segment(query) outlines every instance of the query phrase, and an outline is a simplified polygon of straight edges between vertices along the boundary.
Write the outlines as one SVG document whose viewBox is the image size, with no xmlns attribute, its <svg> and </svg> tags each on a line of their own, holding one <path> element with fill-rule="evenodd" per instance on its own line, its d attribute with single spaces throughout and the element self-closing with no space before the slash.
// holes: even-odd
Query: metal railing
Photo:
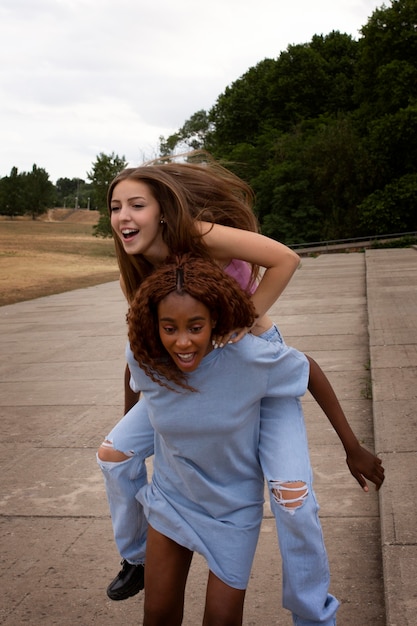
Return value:
<svg viewBox="0 0 417 626">
<path fill-rule="evenodd" d="M 309 251 L 321 251 L 321 252 L 338 250 L 359 247 L 363 248 L 372 246 L 376 242 L 387 242 L 394 239 L 401 239 L 407 237 L 417 237 L 417 231 L 411 231 L 413 232 L 393 233 L 380 235 L 376 235 L 345 239 L 330 240 L 324 241 L 310 242 L 295 244 L 286 244 L 292 249 L 298 252 Z"/>
</svg>

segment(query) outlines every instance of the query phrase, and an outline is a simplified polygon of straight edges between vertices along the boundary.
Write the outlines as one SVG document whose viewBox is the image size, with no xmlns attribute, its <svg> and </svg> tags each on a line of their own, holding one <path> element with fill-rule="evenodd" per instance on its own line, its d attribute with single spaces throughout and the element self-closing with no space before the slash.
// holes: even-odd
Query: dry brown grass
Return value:
<svg viewBox="0 0 417 626">
<path fill-rule="evenodd" d="M 97 214 L 93 212 L 81 211 L 73 213 L 69 211 L 62 213 L 50 212 L 44 221 L 25 219 L 0 219 L 0 305 L 10 304 L 39 297 L 90 286 L 118 279 L 119 274 L 112 240 L 96 238 L 92 234 L 92 227 L 97 221 Z M 55 216 L 62 221 L 53 221 Z"/>
</svg>

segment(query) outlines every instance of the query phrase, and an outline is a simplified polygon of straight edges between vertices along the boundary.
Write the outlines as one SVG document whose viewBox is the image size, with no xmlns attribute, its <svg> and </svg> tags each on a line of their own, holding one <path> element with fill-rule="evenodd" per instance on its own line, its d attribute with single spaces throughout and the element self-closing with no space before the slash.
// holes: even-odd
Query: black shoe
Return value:
<svg viewBox="0 0 417 626">
<path fill-rule="evenodd" d="M 121 561 L 122 568 L 118 574 L 110 584 L 107 589 L 107 596 L 114 601 L 123 600 L 135 595 L 144 589 L 144 565 L 134 565 L 129 563 L 125 560 Z"/>
</svg>

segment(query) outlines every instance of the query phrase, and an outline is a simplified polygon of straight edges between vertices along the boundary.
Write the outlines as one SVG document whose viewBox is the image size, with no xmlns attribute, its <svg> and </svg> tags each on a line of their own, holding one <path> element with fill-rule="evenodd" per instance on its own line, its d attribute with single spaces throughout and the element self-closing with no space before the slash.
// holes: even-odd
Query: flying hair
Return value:
<svg viewBox="0 0 417 626">
<path fill-rule="evenodd" d="M 136 168 L 128 168 L 119 173 L 109 186 L 108 195 L 108 208 L 110 213 L 113 190 L 119 182 L 128 179 L 146 184 L 160 207 L 164 220 L 162 227 L 162 237 L 169 250 L 169 255 L 179 255 L 188 253 L 210 259 L 210 254 L 196 225 L 196 221 L 204 221 L 255 232 L 259 232 L 258 222 L 253 211 L 254 195 L 249 185 L 217 162 L 206 151 L 197 151 L 176 157 L 180 160 L 164 159 L 155 160 Z M 141 254 L 135 255 L 127 255 L 117 234 L 113 230 L 113 235 L 120 272 L 127 291 L 128 300 L 131 301 L 142 281 L 151 274 L 154 268 Z M 252 283 L 258 278 L 259 266 L 252 265 Z"/>
</svg>

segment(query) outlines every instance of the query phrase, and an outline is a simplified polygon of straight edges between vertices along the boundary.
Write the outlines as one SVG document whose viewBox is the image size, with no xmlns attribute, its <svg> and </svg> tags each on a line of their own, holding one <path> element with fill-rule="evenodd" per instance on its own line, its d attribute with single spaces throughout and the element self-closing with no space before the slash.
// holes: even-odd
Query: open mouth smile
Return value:
<svg viewBox="0 0 417 626">
<path fill-rule="evenodd" d="M 121 232 L 124 239 L 127 240 L 132 238 L 139 233 L 139 230 L 137 229 L 123 229 Z"/>
<path fill-rule="evenodd" d="M 184 371 L 190 370 L 193 371 L 197 362 L 197 352 L 193 352 L 191 353 L 175 353 L 175 359 L 179 368 Z"/>
<path fill-rule="evenodd" d="M 179 361 L 186 363 L 190 363 L 193 359 L 195 355 L 194 351 L 193 353 L 182 354 L 178 354 L 176 355 Z"/>
</svg>

